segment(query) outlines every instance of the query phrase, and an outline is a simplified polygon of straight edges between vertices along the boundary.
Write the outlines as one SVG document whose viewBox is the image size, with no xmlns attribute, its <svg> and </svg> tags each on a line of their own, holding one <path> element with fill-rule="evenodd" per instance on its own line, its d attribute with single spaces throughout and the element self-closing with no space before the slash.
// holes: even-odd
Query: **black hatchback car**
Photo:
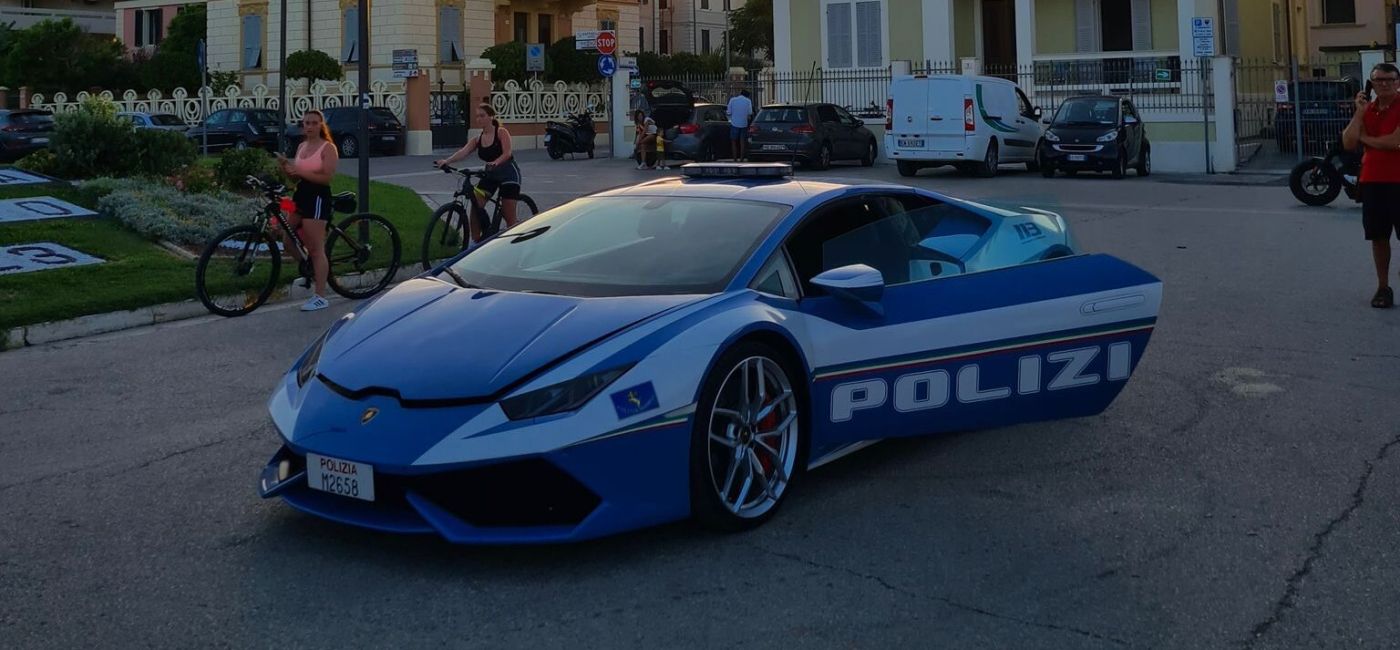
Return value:
<svg viewBox="0 0 1400 650">
<path fill-rule="evenodd" d="M 879 153 L 873 133 L 864 127 L 864 123 L 839 106 L 825 103 L 767 105 L 757 113 L 749 130 L 748 158 L 757 161 L 797 161 L 819 170 L 827 169 L 833 161 L 846 160 L 859 161 L 864 167 L 873 165 Z"/>
<path fill-rule="evenodd" d="M 402 155 L 406 145 L 406 129 L 390 109 L 382 107 L 371 107 L 369 114 L 369 138 L 368 147 L 361 147 L 358 130 L 359 126 L 360 107 L 327 107 L 322 111 L 339 153 L 342 158 L 356 158 L 361 150 L 367 148 L 372 156 L 376 154 L 389 155 Z M 288 126 L 289 156 L 302 139 L 302 127 L 298 122 Z"/>
<path fill-rule="evenodd" d="M 197 146 L 201 146 L 206 133 L 210 152 L 233 148 L 234 149 L 260 148 L 276 152 L 282 128 L 277 111 L 268 109 L 235 108 L 219 110 L 211 114 L 199 125 L 186 131 L 186 135 Z"/>
<path fill-rule="evenodd" d="M 1309 80 L 1298 82 L 1297 92 L 1289 85 L 1289 101 L 1277 103 L 1274 120 L 1275 139 L 1281 152 L 1295 151 L 1300 125 L 1304 142 L 1304 151 L 1310 155 L 1323 155 L 1330 144 L 1340 141 L 1340 135 L 1353 115 L 1355 95 L 1361 90 L 1358 84 L 1350 80 Z"/>
<path fill-rule="evenodd" d="M 47 147 L 54 127 L 54 120 L 52 112 L 37 110 L 0 110 L 0 159 L 7 161 L 15 161 L 34 151 Z"/>
<path fill-rule="evenodd" d="M 1110 172 L 1115 179 L 1124 177 L 1130 165 L 1142 177 L 1151 172 L 1151 147 L 1145 132 L 1145 126 L 1133 103 L 1127 98 L 1105 95 L 1071 97 L 1062 103 L 1051 120 L 1039 144 L 1037 156 L 1044 177 L 1053 177 L 1057 170 L 1072 173 L 1080 171 Z"/>
</svg>

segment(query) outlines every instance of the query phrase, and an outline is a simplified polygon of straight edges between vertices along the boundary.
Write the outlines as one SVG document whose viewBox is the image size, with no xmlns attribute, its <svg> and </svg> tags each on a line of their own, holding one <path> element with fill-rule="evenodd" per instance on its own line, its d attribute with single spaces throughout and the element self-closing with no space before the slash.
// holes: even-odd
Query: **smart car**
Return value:
<svg viewBox="0 0 1400 650">
<path fill-rule="evenodd" d="M 692 163 L 681 175 L 591 194 L 549 210 L 383 294 L 363 309 L 340 318 L 300 356 L 276 386 L 268 407 L 281 444 L 261 473 L 260 492 L 319 517 L 382 531 L 435 534 L 459 543 L 533 543 L 581 540 L 688 518 L 724 531 L 751 528 L 771 518 L 815 468 L 881 439 L 998 427 L 1034 421 L 1093 416 L 1108 407 L 1136 369 L 1155 325 L 1162 292 L 1158 278 L 1113 256 L 1081 252 L 1061 215 L 1029 207 L 1010 211 L 901 185 L 792 178 L 787 164 Z"/>
</svg>

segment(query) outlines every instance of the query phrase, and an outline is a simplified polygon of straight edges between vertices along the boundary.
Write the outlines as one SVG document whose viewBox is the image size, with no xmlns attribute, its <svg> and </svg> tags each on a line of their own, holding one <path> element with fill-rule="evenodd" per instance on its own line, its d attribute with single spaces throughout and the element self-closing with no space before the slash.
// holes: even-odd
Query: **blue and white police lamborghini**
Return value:
<svg viewBox="0 0 1400 650">
<path fill-rule="evenodd" d="M 1152 275 L 1115 257 L 1078 251 L 1061 216 L 1033 209 L 1007 211 L 904 186 L 795 179 L 786 165 L 694 164 L 680 176 L 594 194 L 541 214 L 338 320 L 307 350 L 278 385 L 268 407 L 283 443 L 262 473 L 261 494 L 327 519 L 384 531 L 437 534 L 457 543 L 517 543 L 579 540 L 690 517 L 720 529 L 743 529 L 768 520 L 809 470 L 879 439 L 1099 414 L 1115 399 L 1141 358 L 1157 318 L 1162 284 Z"/>
</svg>

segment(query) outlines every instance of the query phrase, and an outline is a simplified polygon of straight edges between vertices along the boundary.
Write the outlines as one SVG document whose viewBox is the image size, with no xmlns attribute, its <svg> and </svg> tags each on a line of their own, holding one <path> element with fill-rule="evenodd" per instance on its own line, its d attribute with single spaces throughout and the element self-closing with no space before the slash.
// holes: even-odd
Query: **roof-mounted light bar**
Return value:
<svg viewBox="0 0 1400 650">
<path fill-rule="evenodd" d="M 693 178 L 785 178 L 793 175 L 792 165 L 785 163 L 691 163 L 681 166 L 682 175 Z"/>
</svg>

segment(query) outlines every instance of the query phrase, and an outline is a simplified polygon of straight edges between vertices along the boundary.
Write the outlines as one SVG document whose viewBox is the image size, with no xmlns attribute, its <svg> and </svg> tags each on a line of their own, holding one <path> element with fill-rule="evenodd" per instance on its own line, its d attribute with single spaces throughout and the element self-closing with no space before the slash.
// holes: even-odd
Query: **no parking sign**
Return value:
<svg viewBox="0 0 1400 650">
<path fill-rule="evenodd" d="M 1289 101 L 1289 83 L 1285 80 L 1276 80 L 1274 83 L 1274 90 L 1276 102 L 1280 102 L 1280 103 Z"/>
</svg>

